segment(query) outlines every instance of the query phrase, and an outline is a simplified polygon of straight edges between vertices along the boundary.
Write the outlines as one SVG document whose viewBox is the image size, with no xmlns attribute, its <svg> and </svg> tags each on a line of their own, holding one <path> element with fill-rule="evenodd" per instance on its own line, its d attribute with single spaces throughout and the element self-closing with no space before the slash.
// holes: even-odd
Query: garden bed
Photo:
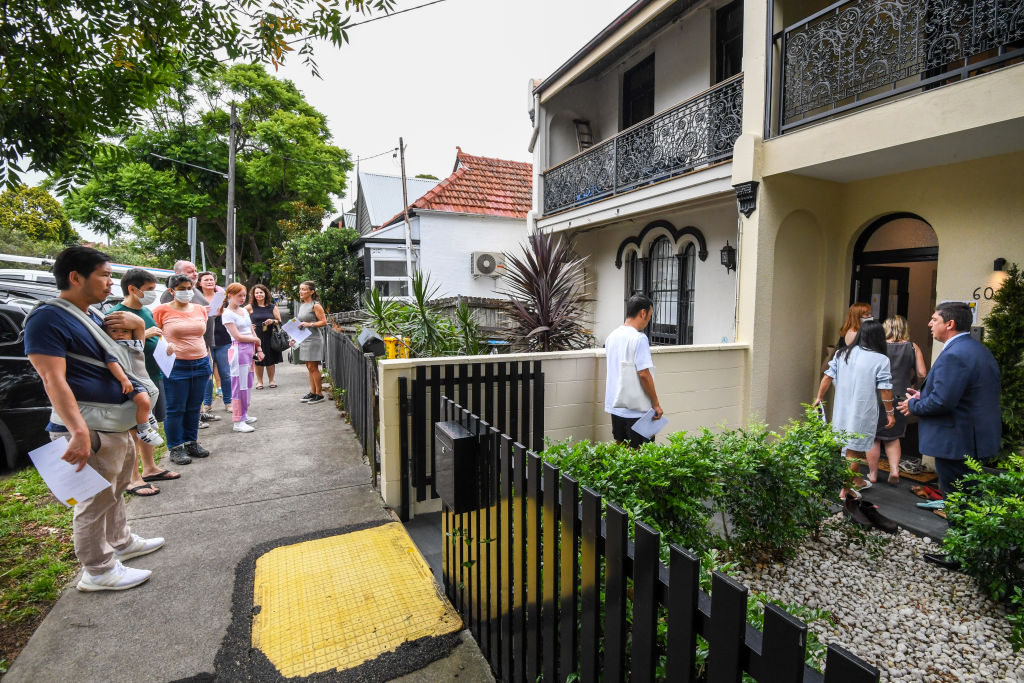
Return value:
<svg viewBox="0 0 1024 683">
<path fill-rule="evenodd" d="M 925 563 L 921 555 L 943 551 L 937 544 L 904 531 L 892 536 L 875 531 L 861 532 L 837 515 L 826 523 L 819 539 L 807 538 L 786 563 L 768 563 L 735 570 L 738 579 L 754 591 L 761 591 L 778 600 L 829 611 L 832 617 L 813 621 L 808 626 L 824 644 L 837 643 L 880 668 L 882 681 L 1001 681 L 1016 683 L 1024 679 L 1024 651 L 1014 653 L 1009 642 L 1011 631 L 1004 607 L 988 598 L 970 577 Z"/>
</svg>

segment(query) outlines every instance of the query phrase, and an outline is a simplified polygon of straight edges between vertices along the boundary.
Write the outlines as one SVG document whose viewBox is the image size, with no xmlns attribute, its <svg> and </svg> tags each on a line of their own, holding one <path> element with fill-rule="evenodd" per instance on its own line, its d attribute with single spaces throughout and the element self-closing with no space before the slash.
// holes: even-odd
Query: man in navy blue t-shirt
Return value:
<svg viewBox="0 0 1024 683">
<path fill-rule="evenodd" d="M 154 551 L 163 545 L 164 538 L 144 539 L 132 533 L 128 527 L 122 493 L 128 485 L 135 462 L 135 450 L 126 425 L 125 431 L 100 431 L 99 417 L 93 412 L 84 417 L 78 403 L 107 404 L 113 409 L 131 398 L 122 393 L 119 383 L 105 366 L 112 358 L 95 338 L 95 333 L 103 334 L 100 324 L 138 330 L 141 339 L 143 322 L 139 317 L 121 312 L 103 318 L 89 306 L 102 302 L 110 292 L 112 282 L 109 256 L 89 247 L 70 247 L 59 254 L 53 268 L 61 299 L 76 307 L 92 319 L 88 324 L 55 304 L 44 304 L 31 313 L 25 325 L 25 348 L 29 359 L 42 379 L 53 409 L 47 430 L 53 439 L 68 438 L 68 447 L 62 459 L 81 470 L 87 463 L 112 484 L 88 500 L 76 503 L 73 524 L 74 551 L 85 570 L 76 587 L 81 591 L 122 590 L 141 584 L 149 578 L 151 571 L 125 567 L 121 562 Z M 94 359 L 98 364 L 88 363 L 85 358 Z"/>
</svg>

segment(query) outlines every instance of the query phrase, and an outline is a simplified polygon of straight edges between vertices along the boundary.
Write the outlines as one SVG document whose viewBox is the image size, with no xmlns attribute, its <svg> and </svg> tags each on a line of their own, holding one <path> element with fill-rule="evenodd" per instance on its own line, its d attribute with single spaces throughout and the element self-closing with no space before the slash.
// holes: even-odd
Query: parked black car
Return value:
<svg viewBox="0 0 1024 683">
<path fill-rule="evenodd" d="M 24 304 L 14 303 L 0 303 L 0 464 L 12 469 L 17 466 L 21 457 L 29 451 L 47 442 L 45 428 L 50 416 L 50 404 L 41 379 L 26 357 L 24 349 L 24 320 L 27 314 Z M 50 298 L 56 294 L 56 289 L 44 298 Z"/>
</svg>

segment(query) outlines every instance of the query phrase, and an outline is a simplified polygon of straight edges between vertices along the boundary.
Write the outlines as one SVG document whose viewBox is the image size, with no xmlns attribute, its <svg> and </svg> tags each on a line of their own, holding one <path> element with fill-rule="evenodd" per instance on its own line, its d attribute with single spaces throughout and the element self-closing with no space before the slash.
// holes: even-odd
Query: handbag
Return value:
<svg viewBox="0 0 1024 683">
<path fill-rule="evenodd" d="M 652 408 L 652 402 L 641 385 L 637 371 L 635 361 L 636 348 L 641 335 L 638 334 L 628 343 L 624 359 L 619 362 L 619 380 L 613 404 L 613 408 L 625 409 L 646 412 Z"/>
<path fill-rule="evenodd" d="M 279 326 L 274 326 L 274 329 L 271 331 L 269 339 L 269 344 L 272 350 L 276 352 L 283 352 L 289 348 L 290 344 L 290 336 Z"/>
</svg>

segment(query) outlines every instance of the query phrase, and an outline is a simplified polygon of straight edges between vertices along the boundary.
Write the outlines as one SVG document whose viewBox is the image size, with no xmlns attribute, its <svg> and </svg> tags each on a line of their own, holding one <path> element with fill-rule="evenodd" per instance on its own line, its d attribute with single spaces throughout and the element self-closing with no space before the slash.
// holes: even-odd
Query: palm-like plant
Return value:
<svg viewBox="0 0 1024 683">
<path fill-rule="evenodd" d="M 520 256 L 506 254 L 506 292 L 510 298 L 509 313 L 512 323 L 508 334 L 516 351 L 553 351 L 585 348 L 591 346 L 591 336 L 586 326 L 585 304 L 590 301 L 586 296 L 585 259 L 574 254 L 570 243 L 561 237 L 548 234 L 536 234 L 530 236 Z"/>
</svg>

